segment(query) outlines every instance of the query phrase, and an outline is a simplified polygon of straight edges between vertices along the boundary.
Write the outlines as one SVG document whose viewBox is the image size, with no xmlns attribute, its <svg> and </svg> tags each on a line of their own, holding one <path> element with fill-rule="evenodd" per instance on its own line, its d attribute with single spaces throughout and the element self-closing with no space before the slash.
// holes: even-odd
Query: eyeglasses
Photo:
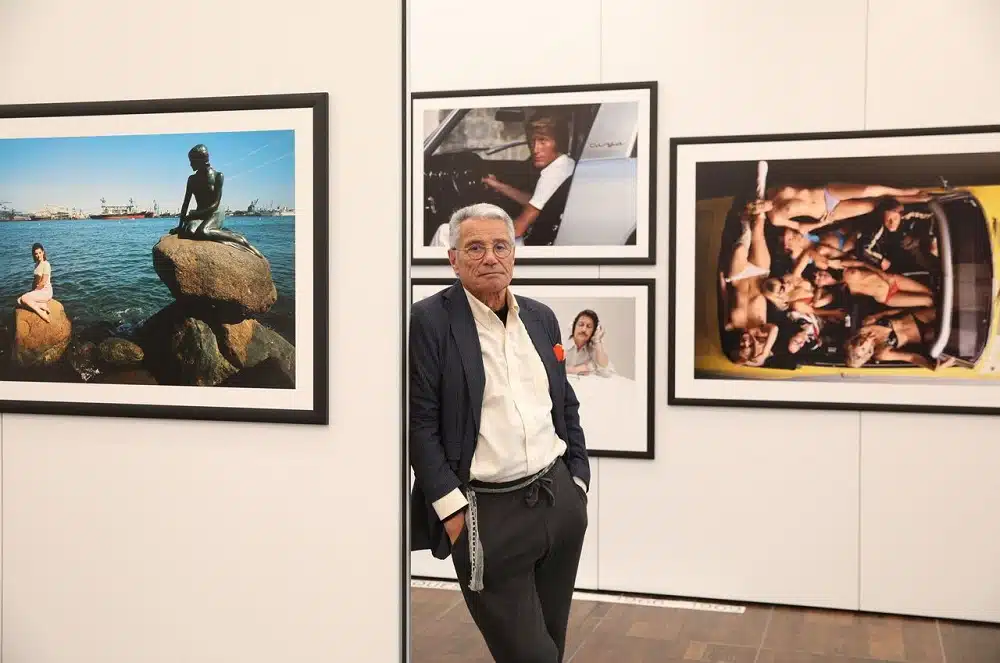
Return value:
<svg viewBox="0 0 1000 663">
<path fill-rule="evenodd" d="M 474 260 L 480 260 L 485 257 L 487 249 L 487 245 L 479 242 L 475 242 L 470 244 L 463 249 L 456 249 L 463 252 L 470 258 Z M 510 255 L 512 248 L 512 243 L 505 241 L 497 241 L 492 244 L 492 252 L 496 258 L 502 259 Z"/>
</svg>

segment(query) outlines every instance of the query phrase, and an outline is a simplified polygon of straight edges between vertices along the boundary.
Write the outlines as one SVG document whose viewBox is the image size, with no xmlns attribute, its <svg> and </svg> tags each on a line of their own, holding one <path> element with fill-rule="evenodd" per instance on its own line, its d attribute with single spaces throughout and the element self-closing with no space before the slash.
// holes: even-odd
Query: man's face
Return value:
<svg viewBox="0 0 1000 663">
<path fill-rule="evenodd" d="M 760 348 L 756 338 L 751 330 L 746 330 L 741 335 L 739 345 L 739 358 L 742 363 L 746 363 L 752 360 L 759 354 Z"/>
<path fill-rule="evenodd" d="M 769 335 L 769 328 L 764 327 L 745 330 L 741 335 L 739 343 L 739 358 L 743 363 L 758 360 L 762 354 L 767 343 Z"/>
<path fill-rule="evenodd" d="M 798 353 L 805 345 L 808 340 L 808 333 L 805 331 L 800 331 L 792 336 L 789 340 L 788 345 L 788 351 L 793 354 Z"/>
<path fill-rule="evenodd" d="M 581 347 L 589 341 L 593 335 L 594 331 L 594 321 L 587 315 L 581 315 L 576 322 L 573 332 L 573 338 L 577 345 Z"/>
<path fill-rule="evenodd" d="M 891 210 L 887 210 L 884 214 L 884 227 L 891 232 L 895 232 L 900 228 L 903 208 L 899 207 Z"/>
<path fill-rule="evenodd" d="M 531 138 L 531 144 L 532 158 L 534 167 L 540 169 L 544 168 L 554 161 L 559 155 L 555 138 L 544 133 L 535 132 Z"/>
<path fill-rule="evenodd" d="M 507 225 L 501 220 L 472 218 L 465 221 L 460 225 L 459 239 L 456 248 L 449 251 L 449 260 L 456 274 L 467 289 L 475 295 L 486 295 L 501 291 L 507 287 L 511 281 L 514 262 L 514 246 L 508 233 Z"/>
</svg>

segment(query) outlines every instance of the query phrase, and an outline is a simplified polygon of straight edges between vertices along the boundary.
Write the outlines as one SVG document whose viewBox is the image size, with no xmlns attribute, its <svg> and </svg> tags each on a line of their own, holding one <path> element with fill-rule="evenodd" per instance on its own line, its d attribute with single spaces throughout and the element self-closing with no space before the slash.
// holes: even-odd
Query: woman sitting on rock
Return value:
<svg viewBox="0 0 1000 663">
<path fill-rule="evenodd" d="M 25 307 L 35 312 L 46 322 L 50 322 L 50 312 L 48 306 L 48 302 L 53 299 L 53 291 L 51 281 L 51 266 L 47 259 L 46 251 L 40 243 L 35 243 L 32 248 L 33 257 L 36 264 L 33 274 L 33 289 L 18 298 L 17 305 Z"/>
</svg>

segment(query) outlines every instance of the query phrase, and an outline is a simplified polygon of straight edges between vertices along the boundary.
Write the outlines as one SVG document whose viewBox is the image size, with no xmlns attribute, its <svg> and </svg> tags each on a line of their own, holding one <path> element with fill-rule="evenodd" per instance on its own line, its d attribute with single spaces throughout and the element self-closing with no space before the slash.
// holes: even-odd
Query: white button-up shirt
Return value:
<svg viewBox="0 0 1000 663">
<path fill-rule="evenodd" d="M 566 451 L 566 444 L 556 433 L 552 420 L 552 404 L 545 367 L 520 317 L 517 300 L 508 287 L 507 294 L 508 313 L 505 325 L 496 313 L 466 290 L 481 346 L 485 381 L 477 445 L 471 464 L 470 475 L 473 480 L 498 483 L 521 479 L 541 471 Z M 458 488 L 435 502 L 433 506 L 442 519 L 458 511 L 467 504 L 464 494 Z M 582 481 L 575 478 L 578 485 L 586 489 Z"/>
</svg>

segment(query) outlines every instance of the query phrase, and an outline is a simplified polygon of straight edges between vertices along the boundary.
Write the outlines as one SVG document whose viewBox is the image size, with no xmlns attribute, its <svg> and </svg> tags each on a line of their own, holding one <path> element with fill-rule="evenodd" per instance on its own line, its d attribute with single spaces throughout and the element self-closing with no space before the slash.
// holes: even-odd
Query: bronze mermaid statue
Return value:
<svg viewBox="0 0 1000 663">
<path fill-rule="evenodd" d="M 231 230 L 223 228 L 224 212 L 220 209 L 225 175 L 211 166 L 207 147 L 199 143 L 189 151 L 188 156 L 191 167 L 194 172 L 188 179 L 178 224 L 168 232 L 184 239 L 214 241 L 234 246 L 252 253 L 263 259 L 263 254 L 254 247 L 244 236 Z M 192 195 L 196 203 L 196 208 L 188 212 Z"/>
</svg>

